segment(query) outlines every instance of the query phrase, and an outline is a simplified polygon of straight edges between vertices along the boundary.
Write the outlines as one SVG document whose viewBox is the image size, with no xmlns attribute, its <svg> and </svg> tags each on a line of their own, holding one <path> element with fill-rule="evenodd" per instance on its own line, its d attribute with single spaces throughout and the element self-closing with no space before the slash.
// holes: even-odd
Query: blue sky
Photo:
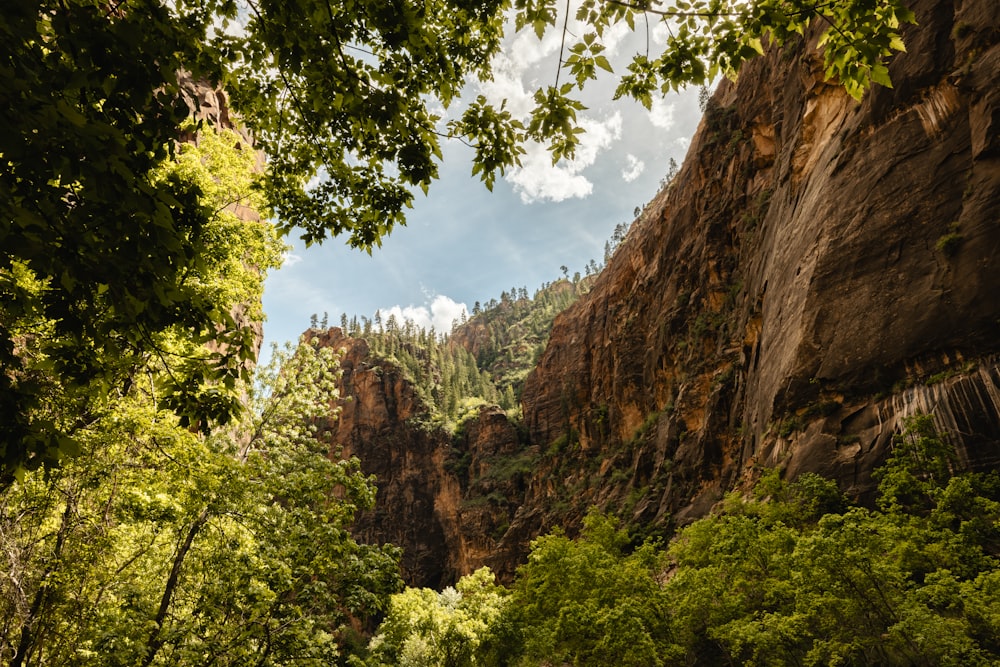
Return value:
<svg viewBox="0 0 1000 667">
<path fill-rule="evenodd" d="M 575 162 L 553 166 L 539 147 L 529 146 L 521 168 L 498 179 L 491 194 L 471 172 L 471 150 L 454 141 L 445 145 L 441 176 L 426 196 L 418 193 L 406 226 L 398 228 L 371 255 L 348 247 L 338 238 L 307 248 L 296 238 L 286 239 L 293 246 L 283 267 L 269 275 L 265 287 L 265 344 L 294 340 L 309 326 L 310 315 L 328 313 L 331 326 L 339 323 L 341 314 L 371 317 L 377 309 L 407 317 L 422 325 L 446 330 L 464 307 L 470 312 L 475 301 L 485 302 L 514 287 L 527 287 L 529 292 L 561 276 L 561 265 L 582 273 L 589 259 L 602 260 L 605 244 L 617 224 L 633 220 L 633 210 L 651 200 L 672 158 L 681 164 L 700 117 L 695 88 L 657 100 L 651 113 L 633 101 L 610 102 L 613 82 L 597 82 L 581 97 L 589 109 L 578 116 L 587 130 Z M 472 95 L 482 93 L 494 101 L 507 99 L 507 107 L 517 114 L 527 113 L 533 88 L 553 83 L 559 35 L 549 35 L 540 43 L 533 35 L 523 34 L 509 40 L 503 55 L 495 63 L 495 82 L 470 86 Z M 628 57 L 630 35 L 613 36 L 610 54 Z"/>
</svg>

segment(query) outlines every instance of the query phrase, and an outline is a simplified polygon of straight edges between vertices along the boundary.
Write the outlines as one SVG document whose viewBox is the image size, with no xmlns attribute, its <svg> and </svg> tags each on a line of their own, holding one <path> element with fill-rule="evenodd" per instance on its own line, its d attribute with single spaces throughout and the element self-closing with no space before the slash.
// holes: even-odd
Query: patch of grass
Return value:
<svg viewBox="0 0 1000 667">
<path fill-rule="evenodd" d="M 631 476 L 628 470 L 620 469 L 620 468 L 614 470 L 611 475 L 609 480 L 610 484 L 615 485 L 621 484 L 627 482 Z"/>
<path fill-rule="evenodd" d="M 659 411 L 653 411 L 647 415 L 643 422 L 636 431 L 633 436 L 632 441 L 633 444 L 637 444 L 650 430 L 656 426 L 661 412 Z"/>
<path fill-rule="evenodd" d="M 953 223 L 949 228 L 949 232 L 939 238 L 935 244 L 935 248 L 944 255 L 949 258 L 953 257 L 957 252 L 964 239 L 963 235 L 958 231 L 959 227 L 958 223 Z"/>
<path fill-rule="evenodd" d="M 786 438 L 795 432 L 802 429 L 804 425 L 798 416 L 793 415 L 785 419 L 779 424 L 778 431 L 779 437 Z"/>
<path fill-rule="evenodd" d="M 516 477 L 530 474 L 534 469 L 537 463 L 537 456 L 530 451 L 526 451 L 509 457 L 499 457 L 490 461 L 484 477 L 498 481 L 508 481 Z"/>
<path fill-rule="evenodd" d="M 840 402 L 832 401 L 821 401 L 812 404 L 807 407 L 804 413 L 805 418 L 809 418 L 817 416 L 830 416 L 839 410 L 841 406 Z"/>
<path fill-rule="evenodd" d="M 494 491 L 487 495 L 483 496 L 475 496 L 467 499 L 462 502 L 463 508 L 472 508 L 483 507 L 487 505 L 504 505 L 508 503 L 508 498 L 498 491 Z"/>
<path fill-rule="evenodd" d="M 571 445 L 578 441 L 578 434 L 575 429 L 570 429 L 569 432 L 562 434 L 550 444 L 546 452 L 546 456 L 554 456 L 566 450 Z"/>
<path fill-rule="evenodd" d="M 974 30 L 974 25 L 964 22 L 957 22 L 954 26 L 952 32 L 952 39 L 961 39 L 971 34 Z"/>
<path fill-rule="evenodd" d="M 471 452 L 467 451 L 458 454 L 458 452 L 453 450 L 453 455 L 446 461 L 444 466 L 446 471 L 451 473 L 462 479 L 467 479 L 472 456 Z"/>
<path fill-rule="evenodd" d="M 497 525 L 492 534 L 493 540 L 499 542 L 508 530 L 509 530 L 510 526 L 509 522 L 503 522 Z"/>
</svg>

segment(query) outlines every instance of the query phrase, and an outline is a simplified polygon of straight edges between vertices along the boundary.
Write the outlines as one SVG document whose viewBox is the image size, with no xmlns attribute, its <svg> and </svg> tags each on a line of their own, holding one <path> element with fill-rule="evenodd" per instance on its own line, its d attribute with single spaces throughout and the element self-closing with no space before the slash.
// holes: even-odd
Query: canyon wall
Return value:
<svg viewBox="0 0 1000 667">
<path fill-rule="evenodd" d="M 453 435 L 432 423 L 428 407 L 399 366 L 372 354 L 366 341 L 345 336 L 339 328 L 309 332 L 319 345 L 341 351 L 340 397 L 335 417 L 321 427 L 332 431 L 332 441 L 342 447 L 337 456 L 358 456 L 364 472 L 376 477 L 377 497 L 374 509 L 361 514 L 354 529 L 359 542 L 392 543 L 405 548 L 401 563 L 404 579 L 414 585 L 441 587 L 485 564 L 499 571 L 512 571 L 509 558 L 496 546 L 509 527 L 524 491 L 528 469 L 507 466 L 523 458 L 525 446 L 516 429 L 499 407 L 483 407 Z"/>
<path fill-rule="evenodd" d="M 823 78 L 818 53 L 809 49 L 777 50 L 747 68 L 736 83 L 725 82 L 713 98 L 678 177 L 649 206 L 589 296 L 557 319 L 549 347 L 523 393 L 531 441 L 545 443 L 568 437 L 585 456 L 605 457 L 632 471 L 631 485 L 656 484 L 639 513 L 645 520 L 698 517 L 727 490 L 753 478 L 755 468 L 781 466 L 793 474 L 810 469 L 838 479 L 843 489 L 859 497 L 871 492 L 870 470 L 879 462 L 900 419 L 919 409 L 934 411 L 970 461 L 988 464 L 998 461 L 994 354 L 1000 349 L 1000 274 L 995 269 L 1000 240 L 1000 139 L 998 16 L 990 1 L 913 3 L 920 26 L 905 32 L 909 53 L 898 56 L 889 67 L 895 88 L 875 87 L 860 104 Z M 529 492 L 528 505 L 542 506 L 548 489 Z M 632 454 L 623 456 L 620 442 L 635 443 Z"/>
<path fill-rule="evenodd" d="M 703 515 L 729 490 L 748 489 L 763 468 L 779 467 L 789 476 L 812 470 L 837 480 L 845 493 L 871 500 L 871 474 L 907 415 L 929 411 L 969 467 L 995 467 L 1000 460 L 1000 88 L 1000 19 L 994 0 L 915 0 L 918 25 L 904 30 L 908 50 L 891 61 L 892 89 L 875 86 L 860 103 L 823 78 L 820 56 L 808 44 L 779 49 L 747 65 L 736 82 L 724 82 L 709 103 L 684 165 L 670 184 L 647 206 L 589 293 L 557 318 L 548 346 L 525 386 L 522 403 L 526 434 L 521 435 L 496 412 L 483 411 L 455 440 L 422 428 L 403 382 L 334 329 L 329 344 L 348 346 L 342 394 L 358 397 L 340 416 L 340 439 L 379 480 L 379 505 L 358 527 L 362 537 L 404 545 L 411 584 L 445 584 L 485 562 L 508 579 L 533 537 L 557 524 L 573 527 L 591 504 L 617 514 L 642 533 L 668 534 L 673 527 Z M 490 464 L 515 472 L 489 476 Z"/>
</svg>

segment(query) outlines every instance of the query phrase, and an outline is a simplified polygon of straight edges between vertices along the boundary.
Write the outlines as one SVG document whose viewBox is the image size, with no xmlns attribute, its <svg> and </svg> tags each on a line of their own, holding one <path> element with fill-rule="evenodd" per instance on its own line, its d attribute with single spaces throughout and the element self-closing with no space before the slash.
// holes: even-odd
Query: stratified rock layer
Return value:
<svg viewBox="0 0 1000 667">
<path fill-rule="evenodd" d="M 337 433 L 379 481 L 379 506 L 358 528 L 365 538 L 404 545 L 410 583 L 444 584 L 486 562 L 508 579 L 532 537 L 558 523 L 572 527 L 591 504 L 618 514 L 641 530 L 658 533 L 702 515 L 728 490 L 748 487 L 764 467 L 781 467 L 789 476 L 812 470 L 836 479 L 845 491 L 863 499 L 872 492 L 871 474 L 906 415 L 929 411 L 970 466 L 987 467 L 1000 463 L 1000 198 L 1000 18 L 994 0 L 914 1 L 919 26 L 905 30 L 908 53 L 897 56 L 889 68 L 895 88 L 876 87 L 859 103 L 823 79 L 819 55 L 803 45 L 774 51 L 747 66 L 736 83 L 724 82 L 713 98 L 678 176 L 645 210 L 589 293 L 557 319 L 547 349 L 522 394 L 528 442 L 522 442 L 500 413 L 485 411 L 455 442 L 412 425 L 418 412 L 397 372 L 369 361 L 353 341 L 345 361 L 344 395 L 356 395 L 354 408 L 346 404 Z"/>
</svg>

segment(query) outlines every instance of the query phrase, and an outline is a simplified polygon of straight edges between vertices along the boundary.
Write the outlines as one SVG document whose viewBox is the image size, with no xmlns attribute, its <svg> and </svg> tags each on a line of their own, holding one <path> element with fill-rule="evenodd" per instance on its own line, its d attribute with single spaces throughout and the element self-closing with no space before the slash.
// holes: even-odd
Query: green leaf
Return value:
<svg viewBox="0 0 1000 667">
<path fill-rule="evenodd" d="M 892 83 L 889 76 L 888 68 L 880 64 L 875 64 L 870 71 L 871 79 L 873 82 L 888 88 L 892 88 Z"/>
</svg>

